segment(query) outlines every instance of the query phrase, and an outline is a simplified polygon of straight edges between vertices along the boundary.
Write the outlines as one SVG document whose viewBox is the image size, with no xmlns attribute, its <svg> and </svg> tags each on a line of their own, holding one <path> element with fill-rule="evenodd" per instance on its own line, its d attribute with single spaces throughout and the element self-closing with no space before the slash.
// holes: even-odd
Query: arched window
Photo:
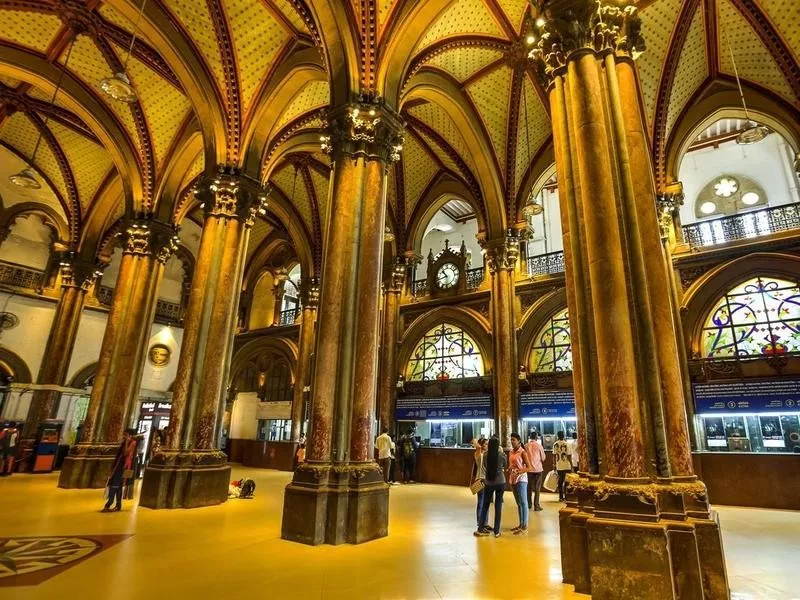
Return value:
<svg viewBox="0 0 800 600">
<path fill-rule="evenodd" d="M 800 290 L 797 283 L 770 277 L 756 277 L 745 282 L 728 291 L 714 306 L 705 322 L 702 334 L 703 355 L 707 357 L 760 356 L 800 351 Z"/>
<path fill-rule="evenodd" d="M 483 361 L 479 348 L 473 339 L 459 327 L 444 322 L 428 331 L 413 351 L 407 367 L 406 379 L 410 381 L 423 381 L 458 379 L 483 376 L 484 371 Z"/>
<path fill-rule="evenodd" d="M 564 309 L 554 315 L 536 335 L 531 354 L 530 363 L 531 372 L 538 373 L 564 372 L 572 370 L 572 360 L 570 328 L 568 318 L 568 310 Z"/>
<path fill-rule="evenodd" d="M 264 387 L 265 392 L 264 399 L 268 401 L 282 401 L 291 400 L 291 385 L 289 367 L 285 362 L 280 361 L 271 368 L 265 382 Z"/>
</svg>

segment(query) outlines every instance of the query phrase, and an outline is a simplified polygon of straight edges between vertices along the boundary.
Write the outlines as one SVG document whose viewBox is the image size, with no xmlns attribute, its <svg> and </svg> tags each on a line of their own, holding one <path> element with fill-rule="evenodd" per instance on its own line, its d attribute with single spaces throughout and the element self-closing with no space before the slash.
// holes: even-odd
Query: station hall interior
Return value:
<svg viewBox="0 0 800 600">
<path fill-rule="evenodd" d="M 62 597 L 113 598 L 281 595 L 290 598 L 586 598 L 788 600 L 800 597 L 793 575 L 800 510 L 800 3 L 790 0 L 0 0 L 0 596 L 29 600 Z"/>
</svg>

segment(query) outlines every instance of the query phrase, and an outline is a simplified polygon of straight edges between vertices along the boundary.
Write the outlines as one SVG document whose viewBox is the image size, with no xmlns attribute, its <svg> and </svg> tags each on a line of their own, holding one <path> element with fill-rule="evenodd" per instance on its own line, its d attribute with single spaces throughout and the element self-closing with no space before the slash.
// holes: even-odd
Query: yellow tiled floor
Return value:
<svg viewBox="0 0 800 600">
<path fill-rule="evenodd" d="M 558 505 L 550 494 L 545 496 L 545 512 L 531 514 L 529 536 L 521 538 L 505 533 L 501 538 L 473 538 L 474 498 L 463 488 L 426 485 L 394 486 L 390 494 L 390 537 L 359 546 L 311 547 L 279 540 L 284 485 L 289 481 L 289 474 L 271 471 L 235 468 L 234 476 L 249 475 L 258 483 L 254 500 L 234 500 L 217 507 L 177 511 L 136 509 L 129 500 L 121 513 L 101 514 L 102 494 L 98 491 L 70 491 L 56 489 L 56 476 L 17 475 L 0 481 L 0 536 L 88 535 L 129 533 L 135 535 L 37 586 L 0 588 L 0 597 L 18 600 L 77 598 L 88 600 L 244 598 L 523 598 L 552 599 L 589 597 L 575 594 L 561 581 L 557 521 Z M 734 599 L 783 600 L 800 597 L 800 588 L 792 582 L 797 559 L 800 517 L 797 513 L 735 508 L 720 508 L 730 578 Z M 516 525 L 516 508 L 511 494 L 505 494 L 503 528 Z"/>
</svg>

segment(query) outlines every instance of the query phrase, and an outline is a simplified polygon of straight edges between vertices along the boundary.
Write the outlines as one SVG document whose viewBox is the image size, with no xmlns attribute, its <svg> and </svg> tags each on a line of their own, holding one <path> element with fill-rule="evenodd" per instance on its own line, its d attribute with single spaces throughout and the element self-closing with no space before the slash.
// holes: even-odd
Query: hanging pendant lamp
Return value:
<svg viewBox="0 0 800 600">
<path fill-rule="evenodd" d="M 142 2 L 136 22 L 135 22 L 130 45 L 121 71 L 101 80 L 99 85 L 103 93 L 115 100 L 130 104 L 135 102 L 138 96 L 127 75 L 127 66 L 132 54 L 139 26 L 145 7 L 147 0 L 142 0 Z"/>
<path fill-rule="evenodd" d="M 742 145 L 750 145 L 762 141 L 772 132 L 770 128 L 762 124 L 760 124 L 750 119 L 749 113 L 743 93 L 743 90 L 730 41 L 728 39 L 728 44 L 729 52 L 739 93 L 746 119 L 745 126 L 735 139 L 736 143 Z"/>
<path fill-rule="evenodd" d="M 27 189 L 41 189 L 41 184 L 37 178 L 33 168 L 43 136 L 43 131 L 47 128 L 49 121 L 49 113 L 45 117 L 43 125 L 40 131 L 32 154 L 26 166 L 22 170 L 17 173 L 10 175 L 8 179 L 15 186 Z M 58 78 L 56 87 L 49 103 L 51 107 L 55 106 L 56 99 L 61 87 L 75 41 L 75 36 L 73 35 L 66 55 L 64 64 Z"/>
</svg>

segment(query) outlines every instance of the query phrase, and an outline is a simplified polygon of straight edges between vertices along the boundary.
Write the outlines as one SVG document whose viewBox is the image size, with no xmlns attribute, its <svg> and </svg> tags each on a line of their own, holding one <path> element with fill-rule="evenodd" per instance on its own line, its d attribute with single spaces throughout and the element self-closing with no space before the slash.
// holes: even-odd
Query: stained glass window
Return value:
<svg viewBox="0 0 800 600">
<path fill-rule="evenodd" d="M 564 309 L 554 315 L 536 335 L 531 354 L 530 362 L 531 372 L 538 373 L 549 372 L 563 372 L 572 370 L 572 358 L 570 329 L 568 317 L 568 310 Z"/>
<path fill-rule="evenodd" d="M 460 328 L 451 324 L 444 323 L 435 327 L 426 333 L 413 351 L 407 367 L 406 379 L 410 381 L 427 381 L 457 379 L 483 376 L 483 361 L 479 348 L 472 338 Z"/>
<path fill-rule="evenodd" d="M 756 277 L 741 284 L 730 290 L 717 302 L 706 320 L 702 334 L 703 354 L 707 357 L 760 356 L 800 351 L 800 290 L 797 283 L 768 277 Z"/>
</svg>

